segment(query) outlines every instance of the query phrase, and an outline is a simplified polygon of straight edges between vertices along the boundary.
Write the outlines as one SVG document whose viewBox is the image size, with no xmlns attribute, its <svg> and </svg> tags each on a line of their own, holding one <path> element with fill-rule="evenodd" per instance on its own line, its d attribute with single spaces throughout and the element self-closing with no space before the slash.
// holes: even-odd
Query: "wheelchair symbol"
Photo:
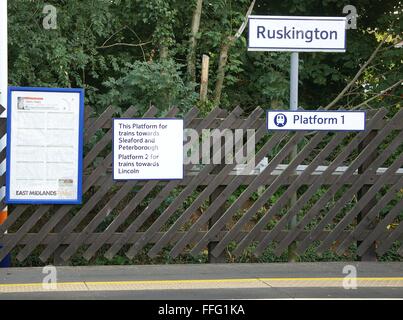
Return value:
<svg viewBox="0 0 403 320">
<path fill-rule="evenodd" d="M 274 124 L 278 127 L 284 127 L 287 123 L 287 117 L 283 114 L 279 113 L 281 114 L 277 114 L 274 119 Z"/>
</svg>

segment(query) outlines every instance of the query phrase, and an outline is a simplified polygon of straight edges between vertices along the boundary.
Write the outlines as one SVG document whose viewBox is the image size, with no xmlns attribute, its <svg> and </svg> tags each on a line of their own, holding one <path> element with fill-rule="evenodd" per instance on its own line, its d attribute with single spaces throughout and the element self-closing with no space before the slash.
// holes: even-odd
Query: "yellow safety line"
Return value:
<svg viewBox="0 0 403 320">
<path fill-rule="evenodd" d="M 120 285 L 161 284 L 174 284 L 197 283 L 223 283 L 230 282 L 234 283 L 241 282 L 274 281 L 342 281 L 346 278 L 246 278 L 244 279 L 194 279 L 190 280 L 186 279 L 182 280 L 149 280 L 127 281 L 123 281 L 89 282 L 85 281 L 79 282 L 64 282 L 58 283 L 56 284 L 62 286 L 65 285 Z M 357 277 L 356 280 L 359 281 L 403 281 L 403 277 Z M 6 287 L 41 286 L 44 284 L 40 283 L 28 283 L 26 284 L 21 283 L 17 284 L 0 284 L 0 288 L 2 287 Z"/>
<path fill-rule="evenodd" d="M 260 280 L 269 281 L 320 281 L 342 280 L 343 280 L 347 278 L 341 277 L 339 278 L 264 278 Z M 403 277 L 358 277 L 353 279 L 360 281 L 360 280 L 365 281 L 388 281 L 392 280 L 399 281 L 403 281 Z"/>
<path fill-rule="evenodd" d="M 0 284 L 0 288 L 7 287 L 21 287 L 28 286 L 32 287 L 39 286 L 43 286 L 43 283 L 20 283 L 16 284 Z M 55 283 L 58 285 L 85 285 L 85 282 L 64 282 L 62 283 Z M 44 284 L 49 285 L 51 285 L 52 284 L 46 283 Z"/>
</svg>

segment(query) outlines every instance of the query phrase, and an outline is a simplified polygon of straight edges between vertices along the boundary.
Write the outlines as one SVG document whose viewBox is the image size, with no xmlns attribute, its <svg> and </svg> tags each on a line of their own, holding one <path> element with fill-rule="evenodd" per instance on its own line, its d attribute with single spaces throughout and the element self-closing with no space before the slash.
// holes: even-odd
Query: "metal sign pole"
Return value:
<svg viewBox="0 0 403 320">
<path fill-rule="evenodd" d="M 299 67 L 299 53 L 297 52 L 292 52 L 291 57 L 290 88 L 290 110 L 293 111 L 297 111 L 298 109 L 298 89 Z"/>
<path fill-rule="evenodd" d="M 290 111 L 298 111 L 298 92 L 299 70 L 299 52 L 292 52 L 291 55 L 290 80 Z M 295 252 L 296 248 L 295 242 L 289 246 L 288 258 L 289 262 L 296 262 L 297 256 Z M 298 149 L 297 145 L 293 147 L 290 158 L 290 163 L 296 157 L 298 153 Z M 298 222 L 296 214 L 291 220 L 289 226 L 289 230 L 293 229 L 297 224 Z M 290 205 L 291 207 L 295 205 L 297 201 L 297 194 L 293 193 L 291 196 Z"/>
</svg>

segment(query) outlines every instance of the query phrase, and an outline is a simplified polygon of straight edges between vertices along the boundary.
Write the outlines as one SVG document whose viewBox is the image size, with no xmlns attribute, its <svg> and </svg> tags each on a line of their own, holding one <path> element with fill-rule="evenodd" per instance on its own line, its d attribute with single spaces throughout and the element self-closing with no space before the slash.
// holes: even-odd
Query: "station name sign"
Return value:
<svg viewBox="0 0 403 320">
<path fill-rule="evenodd" d="M 249 16 L 249 36 L 248 51 L 281 51 L 304 52 L 346 52 L 346 17 L 309 17 L 287 16 Z"/>
<path fill-rule="evenodd" d="M 366 113 L 363 111 L 267 111 L 267 128 L 269 131 L 276 130 L 287 130 L 294 131 L 292 130 L 323 131 L 365 131 Z"/>
</svg>

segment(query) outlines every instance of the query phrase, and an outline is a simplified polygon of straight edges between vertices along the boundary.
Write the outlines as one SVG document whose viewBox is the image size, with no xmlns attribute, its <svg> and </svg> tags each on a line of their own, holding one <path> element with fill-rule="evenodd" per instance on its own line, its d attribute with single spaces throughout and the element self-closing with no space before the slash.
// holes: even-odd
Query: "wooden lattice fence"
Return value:
<svg viewBox="0 0 403 320">
<path fill-rule="evenodd" d="M 110 107 L 96 118 L 89 107 L 86 113 L 84 173 L 83 185 L 84 203 L 80 206 L 67 205 L 9 206 L 9 219 L 0 227 L 0 261 L 10 252 L 21 262 L 36 253 L 44 263 L 54 258 L 67 262 L 77 254 L 88 260 L 102 253 L 108 260 L 121 253 L 132 258 L 144 251 L 151 257 L 157 257 L 164 250 L 169 250 L 169 256 L 175 258 L 182 254 L 198 255 L 207 249 L 212 259 L 222 260 L 228 250 L 232 256 L 239 256 L 247 249 L 258 257 L 270 248 L 277 255 L 282 255 L 296 240 L 296 252 L 301 255 L 311 246 L 315 246 L 315 252 L 321 254 L 330 249 L 341 255 L 357 243 L 356 253 L 362 257 L 375 253 L 382 255 L 394 246 L 403 256 L 403 246 L 398 249 L 403 239 L 403 168 L 402 139 L 403 109 L 392 117 L 383 109 L 368 113 L 366 132 L 285 132 L 267 133 L 264 110 L 258 108 L 244 118 L 241 107 L 229 112 L 216 108 L 205 117 L 199 117 L 199 109 L 193 108 L 183 116 L 186 128 L 191 128 L 201 134 L 203 129 L 255 129 L 256 169 L 246 174 L 239 174 L 240 164 L 185 164 L 185 178 L 180 181 L 137 181 L 117 182 L 112 179 L 111 118 L 115 116 L 129 118 L 137 115 L 136 108 L 132 107 L 119 116 L 115 108 Z M 156 108 L 152 107 L 142 116 L 149 118 L 156 117 L 177 117 L 179 110 L 174 108 L 162 116 Z M 0 119 L 0 136 L 5 135 L 6 125 L 4 119 Z M 289 229 L 289 223 L 294 216 L 298 217 L 297 225 Z M 298 148 L 297 157 L 289 158 L 296 144 Z M 0 150 L 0 163 L 5 159 L 5 150 Z M 0 178 L 0 186 L 5 185 L 5 173 Z M 296 192 L 297 198 L 291 207 L 290 200 Z M 225 143 L 216 140 L 220 147 L 224 151 Z M 246 134 L 241 142 L 246 145 L 248 141 Z"/>
</svg>

